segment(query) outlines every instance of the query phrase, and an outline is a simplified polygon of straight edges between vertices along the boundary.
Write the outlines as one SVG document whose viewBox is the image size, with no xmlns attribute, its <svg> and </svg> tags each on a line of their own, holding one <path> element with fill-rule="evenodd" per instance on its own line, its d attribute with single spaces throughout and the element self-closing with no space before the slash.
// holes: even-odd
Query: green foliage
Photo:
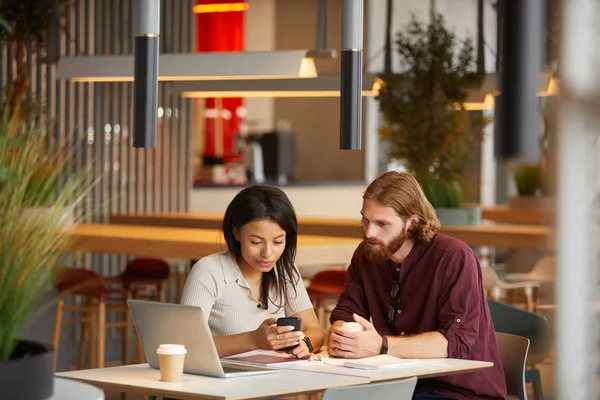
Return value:
<svg viewBox="0 0 600 400">
<path fill-rule="evenodd" d="M 541 169 L 539 164 L 532 164 L 520 163 L 513 166 L 513 173 L 519 196 L 536 196 L 540 194 L 542 187 Z"/>
<path fill-rule="evenodd" d="M 54 0 L 3 0 L 0 4 L 0 14 L 5 22 L 0 25 L 0 39 L 18 42 L 26 42 L 32 40 L 44 41 L 52 23 L 53 15 L 53 6 Z M 64 0 L 58 0 L 64 3 Z"/>
<path fill-rule="evenodd" d="M 455 34 L 447 29 L 443 17 L 439 14 L 433 14 L 433 19 L 427 26 L 413 18 L 406 28 L 397 35 L 396 45 L 403 69 L 402 74 L 382 75 L 382 86 L 378 98 L 384 122 L 379 131 L 381 137 L 390 143 L 388 158 L 401 161 L 422 185 L 426 184 L 430 186 L 428 198 L 435 207 L 447 204 L 459 207 L 462 203 L 462 191 L 459 197 L 455 186 L 462 181 L 464 166 L 481 142 L 486 121 L 481 112 L 465 111 L 464 104 L 467 98 L 466 89 L 476 87 L 481 77 L 475 73 L 474 47 L 471 38 L 459 42 Z M 436 198 L 447 199 L 437 203 Z"/>
<path fill-rule="evenodd" d="M 64 226 L 66 217 L 72 214 L 94 183 L 91 178 L 92 166 L 73 174 L 68 174 L 67 165 L 71 163 L 73 155 L 57 144 L 50 144 L 47 136 L 48 124 L 40 113 L 26 120 L 16 121 L 9 115 L 8 106 L 4 106 L 0 116 L 0 225 L 2 229 L 0 233 L 0 362 L 9 359 L 27 320 L 44 294 L 51 288 L 52 274 L 68 239 Z"/>
<path fill-rule="evenodd" d="M 440 179 L 429 179 L 420 182 L 426 196 L 432 205 L 436 208 L 457 208 L 462 206 L 463 200 L 463 190 L 460 184 L 456 181 L 448 181 Z"/>
</svg>

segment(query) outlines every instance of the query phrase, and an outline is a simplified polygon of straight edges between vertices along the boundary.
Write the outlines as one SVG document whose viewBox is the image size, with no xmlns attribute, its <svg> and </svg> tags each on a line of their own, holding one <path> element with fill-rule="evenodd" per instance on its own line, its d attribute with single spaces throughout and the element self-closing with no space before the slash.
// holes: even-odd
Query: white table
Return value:
<svg viewBox="0 0 600 400">
<path fill-rule="evenodd" d="M 105 400 L 104 392 L 100 389 L 89 384 L 68 379 L 60 378 L 54 378 L 54 391 L 53 395 L 49 400 Z"/>
<path fill-rule="evenodd" d="M 113 391 L 146 395 L 165 396 L 180 399 L 208 399 L 229 400 L 258 399 L 318 392 L 333 387 L 349 386 L 369 383 L 370 379 L 355 376 L 328 374 L 315 372 L 283 370 L 274 373 L 232 378 L 215 378 L 188 374 L 184 374 L 182 381 L 172 383 L 159 381 L 159 371 L 150 367 L 146 364 L 138 364 L 117 367 L 64 372 L 55 374 L 56 376 L 86 382 L 108 391 Z"/>
<path fill-rule="evenodd" d="M 413 367 L 409 366 L 398 368 L 375 370 L 367 370 L 352 368 L 329 364 L 325 361 L 313 361 L 288 365 L 282 364 L 278 368 L 288 370 L 313 372 L 360 377 L 367 378 L 372 382 L 388 380 L 395 380 L 413 377 L 422 378 L 427 378 L 458 374 L 471 372 L 492 367 L 494 364 L 490 362 L 477 361 L 457 359 L 421 359 L 418 366 Z"/>
</svg>

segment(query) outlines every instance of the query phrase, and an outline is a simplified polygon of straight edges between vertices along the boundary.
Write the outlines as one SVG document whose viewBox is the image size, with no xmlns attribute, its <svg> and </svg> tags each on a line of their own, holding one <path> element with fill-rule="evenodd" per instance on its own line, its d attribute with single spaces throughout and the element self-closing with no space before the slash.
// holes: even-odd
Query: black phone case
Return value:
<svg viewBox="0 0 600 400">
<path fill-rule="evenodd" d="M 294 330 L 292 331 L 297 331 L 301 329 L 301 319 L 297 318 L 290 318 L 282 317 L 284 318 L 279 318 L 277 321 L 277 326 L 293 326 Z M 293 346 L 290 346 L 285 348 L 277 349 L 277 351 L 290 351 L 295 348 L 299 346 L 297 345 Z"/>
</svg>

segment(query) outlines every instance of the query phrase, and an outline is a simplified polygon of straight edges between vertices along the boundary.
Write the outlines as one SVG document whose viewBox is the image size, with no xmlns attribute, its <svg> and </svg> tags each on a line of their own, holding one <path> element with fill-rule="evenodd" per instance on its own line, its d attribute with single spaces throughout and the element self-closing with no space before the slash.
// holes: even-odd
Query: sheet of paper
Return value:
<svg viewBox="0 0 600 400">
<path fill-rule="evenodd" d="M 378 355 L 376 356 L 359 359 L 346 359 L 326 357 L 321 357 L 321 361 L 328 364 L 350 368 L 374 370 L 381 369 L 416 368 L 429 368 L 442 367 L 442 365 L 438 364 L 431 360 L 409 359 L 403 359 L 387 355 Z"/>
</svg>

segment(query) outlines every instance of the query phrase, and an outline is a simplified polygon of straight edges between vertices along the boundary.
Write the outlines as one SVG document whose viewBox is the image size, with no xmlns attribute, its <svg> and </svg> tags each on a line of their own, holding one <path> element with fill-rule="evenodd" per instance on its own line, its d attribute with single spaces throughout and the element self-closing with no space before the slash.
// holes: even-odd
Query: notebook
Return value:
<svg viewBox="0 0 600 400">
<path fill-rule="evenodd" d="M 287 353 L 279 353 L 274 351 L 257 350 L 239 354 L 223 358 L 223 361 L 225 361 L 264 366 L 275 366 L 284 364 L 286 365 L 303 363 L 309 360 L 309 357 L 299 359 Z"/>
</svg>

